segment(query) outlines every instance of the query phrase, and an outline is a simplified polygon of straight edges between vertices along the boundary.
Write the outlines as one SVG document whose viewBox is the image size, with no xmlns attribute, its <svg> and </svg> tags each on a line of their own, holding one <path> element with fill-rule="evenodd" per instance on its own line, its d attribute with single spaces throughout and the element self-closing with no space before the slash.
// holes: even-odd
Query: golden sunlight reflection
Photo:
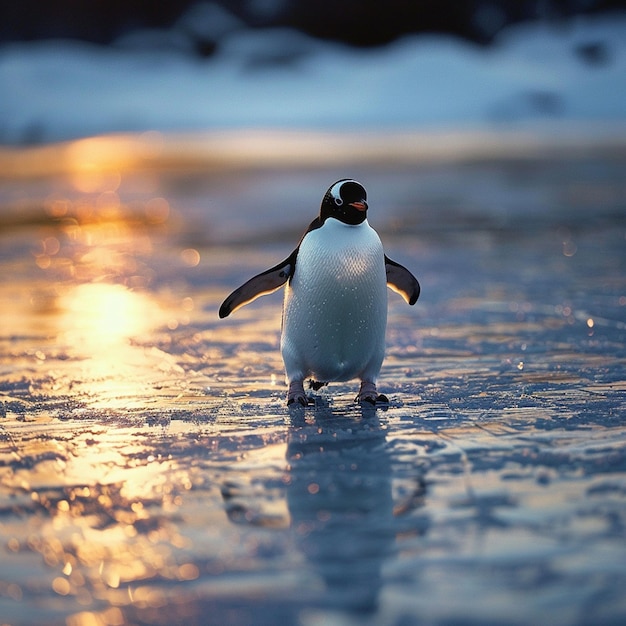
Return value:
<svg viewBox="0 0 626 626">
<path fill-rule="evenodd" d="M 49 197 L 44 208 L 52 221 L 41 228 L 41 238 L 32 251 L 37 266 L 43 270 L 50 270 L 50 279 L 89 282 L 115 279 L 133 287 L 145 287 L 150 281 L 152 272 L 146 264 L 153 251 L 153 238 L 158 235 L 156 228 L 164 229 L 169 215 L 169 204 L 163 198 L 154 198 L 147 204 L 143 213 L 131 212 L 123 205 L 114 191 L 100 193 L 94 200 L 85 198 L 74 201 L 60 197 Z"/>
<path fill-rule="evenodd" d="M 72 287 L 59 298 L 58 343 L 66 348 L 69 353 L 82 359 L 77 378 L 72 384 L 92 398 L 91 405 L 95 407 L 105 407 L 128 406 L 148 394 L 156 371 L 163 373 L 162 358 L 157 354 L 148 353 L 134 341 L 164 322 L 164 314 L 155 302 L 144 294 L 132 291 L 121 285 L 101 283 L 90 283 Z"/>
<path fill-rule="evenodd" d="M 104 357 L 113 352 L 117 352 L 121 346 L 127 345 L 133 337 L 149 331 L 159 321 L 159 308 L 143 294 L 131 291 L 124 286 L 104 283 L 90 283 L 76 286 L 72 288 L 60 298 L 59 304 L 63 312 L 60 319 L 61 330 L 66 343 L 85 356 L 95 356 Z"/>
<path fill-rule="evenodd" d="M 564 133 L 562 137 L 539 135 L 521 130 L 458 130 L 371 131 L 366 133 L 350 130 L 327 132 L 311 131 L 247 129 L 198 133 L 163 133 L 152 131 L 135 134 L 112 134 L 26 148 L 0 147 L 0 179 L 58 175 L 69 175 L 76 189 L 88 193 L 106 190 L 116 190 L 124 173 L 132 171 L 187 167 L 218 168 L 259 166 L 299 167 L 353 163 L 416 163 L 472 157 L 493 158 L 516 155 L 522 157 L 533 156 L 548 145 L 571 149 L 586 141 L 584 134 Z M 616 138 L 594 130 L 594 139 L 601 145 L 612 145 Z"/>
<path fill-rule="evenodd" d="M 147 454 L 153 449 L 145 447 L 145 435 L 139 435 L 135 429 L 92 429 L 86 432 L 75 433 L 66 444 L 74 451 L 64 460 L 36 465 L 35 471 L 18 470 L 15 479 L 20 488 L 30 491 L 30 508 L 39 512 L 37 531 L 31 531 L 27 537 L 8 539 L 11 552 L 27 549 L 39 553 L 52 573 L 49 584 L 56 595 L 73 597 L 77 604 L 88 608 L 96 599 L 111 598 L 119 587 L 132 582 L 148 582 L 152 579 L 193 580 L 199 576 L 199 570 L 185 553 L 191 544 L 177 529 L 170 516 L 176 512 L 192 486 L 190 474 L 168 459 L 158 459 Z M 136 601 L 125 589 L 124 603 Z M 224 512 L 215 509 L 214 518 L 223 520 Z"/>
<path fill-rule="evenodd" d="M 59 380 L 65 380 L 67 389 L 79 394 L 91 407 L 110 408 L 137 406 L 151 394 L 155 385 L 166 377 L 178 385 L 181 371 L 175 358 L 149 343 L 149 335 L 157 329 L 175 328 L 189 323 L 194 300 L 186 300 L 172 311 L 169 303 L 150 288 L 156 275 L 153 259 L 154 252 L 171 233 L 170 205 L 166 197 L 154 196 L 144 202 L 124 203 L 116 190 L 120 183 L 119 175 L 97 163 L 91 168 L 88 157 L 102 143 L 90 140 L 76 143 L 76 157 L 85 156 L 85 165 L 72 183 L 81 195 L 51 193 L 44 202 L 45 217 L 38 225 L 36 237 L 30 248 L 34 264 L 43 279 L 40 289 L 34 290 L 29 301 L 36 312 L 47 316 L 46 323 L 50 325 L 47 335 L 55 338 L 56 348 L 64 357 L 52 373 Z M 180 268 L 195 267 L 200 261 L 199 252 L 188 248 L 176 260 Z M 45 351 L 39 351 L 42 362 L 46 360 Z"/>
</svg>

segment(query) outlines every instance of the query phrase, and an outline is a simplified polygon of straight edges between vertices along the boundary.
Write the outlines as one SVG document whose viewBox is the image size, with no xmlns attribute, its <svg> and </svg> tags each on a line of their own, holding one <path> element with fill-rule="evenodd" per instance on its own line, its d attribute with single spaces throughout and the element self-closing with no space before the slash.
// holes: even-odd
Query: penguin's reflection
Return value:
<svg viewBox="0 0 626 626">
<path fill-rule="evenodd" d="M 287 470 L 280 480 L 270 476 L 245 479 L 240 473 L 237 480 L 227 481 L 221 486 L 228 518 L 235 523 L 289 530 L 295 545 L 322 584 L 318 605 L 363 614 L 375 612 L 383 583 L 382 572 L 384 563 L 394 554 L 396 533 L 408 530 L 398 517 L 405 518 L 414 532 L 422 533 L 426 529 L 422 519 L 416 529 L 410 513 L 423 505 L 425 490 L 423 474 L 418 467 L 400 469 L 401 474 L 410 474 L 410 480 L 395 475 L 391 447 L 387 441 L 387 430 L 376 407 L 336 409 L 321 400 L 313 410 L 298 407 L 290 413 L 286 452 Z M 394 497 L 393 483 L 399 479 L 406 484 L 403 497 Z"/>
<path fill-rule="evenodd" d="M 381 585 L 381 568 L 393 549 L 394 535 L 391 461 L 386 441 L 386 432 L 375 409 L 365 409 L 363 414 L 334 412 L 327 406 L 317 406 L 312 419 L 305 420 L 303 414 L 293 414 L 287 449 L 289 476 L 286 497 L 296 544 L 325 585 L 324 602 L 357 612 L 369 612 L 375 610 Z"/>
</svg>

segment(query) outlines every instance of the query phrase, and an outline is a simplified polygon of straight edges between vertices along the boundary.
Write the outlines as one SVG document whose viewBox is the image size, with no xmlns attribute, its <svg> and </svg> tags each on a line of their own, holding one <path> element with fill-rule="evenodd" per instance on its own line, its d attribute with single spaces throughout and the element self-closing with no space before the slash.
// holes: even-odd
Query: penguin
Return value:
<svg viewBox="0 0 626 626">
<path fill-rule="evenodd" d="M 398 293 L 412 306 L 421 294 L 419 282 L 408 269 L 386 256 L 379 236 L 367 221 L 367 193 L 362 184 L 352 179 L 341 179 L 331 185 L 323 196 L 319 214 L 310 224 L 294 251 L 283 261 L 250 279 L 227 297 L 219 308 L 219 317 L 224 318 L 260 296 L 271 293 L 286 284 L 282 317 L 281 350 L 288 386 L 287 403 L 306 406 L 309 401 L 304 389 L 304 379 L 310 379 L 310 387 L 316 390 L 330 382 L 343 382 L 359 378 L 361 385 L 355 401 L 362 404 L 387 403 L 388 399 L 377 391 L 376 383 L 384 359 L 387 316 L 387 286 Z"/>
</svg>

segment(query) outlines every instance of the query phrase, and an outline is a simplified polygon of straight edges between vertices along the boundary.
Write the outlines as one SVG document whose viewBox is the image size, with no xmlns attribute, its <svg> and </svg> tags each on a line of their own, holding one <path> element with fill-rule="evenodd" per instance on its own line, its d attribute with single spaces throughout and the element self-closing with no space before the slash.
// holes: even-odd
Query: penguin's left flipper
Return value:
<svg viewBox="0 0 626 626">
<path fill-rule="evenodd" d="M 219 317 L 224 318 L 241 307 L 251 302 L 262 295 L 266 295 L 273 292 L 282 286 L 289 278 L 293 271 L 295 260 L 295 251 L 286 259 L 277 265 L 253 277 L 229 295 L 222 304 L 219 310 Z"/>
<path fill-rule="evenodd" d="M 386 278 L 388 287 L 402 296 L 408 304 L 413 305 L 418 300 L 420 293 L 420 286 L 418 281 L 408 269 L 394 261 L 385 255 Z"/>
</svg>

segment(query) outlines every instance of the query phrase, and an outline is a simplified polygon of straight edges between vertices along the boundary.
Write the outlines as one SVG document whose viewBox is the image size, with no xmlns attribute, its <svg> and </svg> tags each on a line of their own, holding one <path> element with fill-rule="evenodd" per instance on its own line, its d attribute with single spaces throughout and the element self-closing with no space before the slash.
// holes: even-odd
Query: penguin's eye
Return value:
<svg viewBox="0 0 626 626">
<path fill-rule="evenodd" d="M 341 206 L 343 203 L 343 202 L 342 198 L 338 197 L 339 198 L 334 198 L 335 203 L 337 206 Z"/>
</svg>

